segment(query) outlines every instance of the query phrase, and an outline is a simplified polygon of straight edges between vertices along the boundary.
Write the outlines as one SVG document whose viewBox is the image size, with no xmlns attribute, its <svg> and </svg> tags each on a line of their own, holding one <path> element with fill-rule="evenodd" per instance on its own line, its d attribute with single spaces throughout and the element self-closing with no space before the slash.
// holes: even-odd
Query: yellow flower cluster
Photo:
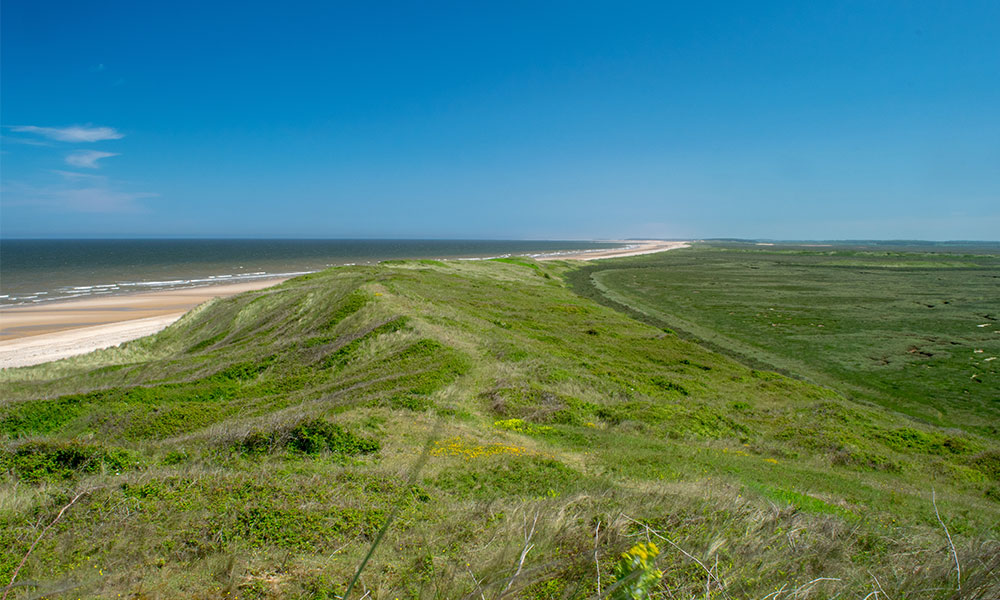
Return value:
<svg viewBox="0 0 1000 600">
<path fill-rule="evenodd" d="M 486 445 L 470 444 L 458 437 L 454 437 L 446 440 L 440 440 L 435 443 L 435 447 L 431 450 L 431 454 L 435 456 L 447 455 L 463 457 L 470 460 L 477 458 L 505 454 L 522 455 L 526 453 L 525 449 L 517 446 L 502 444 L 490 444 Z"/>
<path fill-rule="evenodd" d="M 652 589 L 658 585 L 664 573 L 655 567 L 653 560 L 659 554 L 659 550 L 653 542 L 637 544 L 621 555 L 613 570 L 613 580 L 619 583 L 610 600 L 649 600 Z"/>
<path fill-rule="evenodd" d="M 511 418 L 513 419 L 499 420 L 495 421 L 493 425 L 498 428 L 525 434 L 538 433 L 544 433 L 554 430 L 549 426 L 539 426 L 528 423 L 518 418 Z"/>
<path fill-rule="evenodd" d="M 660 552 L 657 546 L 652 542 L 647 543 L 641 543 L 634 546 L 626 552 L 622 554 L 622 558 L 630 561 L 634 558 L 638 558 L 640 563 L 640 568 L 646 568 L 648 564 L 649 559 L 655 558 Z"/>
</svg>

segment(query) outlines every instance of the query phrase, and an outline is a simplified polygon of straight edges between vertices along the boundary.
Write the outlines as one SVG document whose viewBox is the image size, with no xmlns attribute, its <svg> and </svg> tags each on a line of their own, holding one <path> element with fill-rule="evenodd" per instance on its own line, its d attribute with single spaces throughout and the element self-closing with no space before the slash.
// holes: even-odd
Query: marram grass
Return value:
<svg viewBox="0 0 1000 600">
<path fill-rule="evenodd" d="M 501 262 L 396 262 L 375 267 L 337 268 L 203 306 L 156 336 L 53 364 L 3 371 L 0 410 L 0 585 L 15 579 L 9 597 L 194 598 L 340 598 L 379 538 L 350 595 L 354 598 L 594 598 L 623 580 L 621 556 L 645 548 L 644 595 L 667 598 L 863 598 L 875 591 L 887 598 L 996 597 L 1000 444 L 979 429 L 928 425 L 874 404 L 849 401 L 840 392 L 744 365 L 569 291 L 563 281 L 567 265 L 518 260 Z M 427 463 L 414 470 L 425 447 Z"/>
</svg>

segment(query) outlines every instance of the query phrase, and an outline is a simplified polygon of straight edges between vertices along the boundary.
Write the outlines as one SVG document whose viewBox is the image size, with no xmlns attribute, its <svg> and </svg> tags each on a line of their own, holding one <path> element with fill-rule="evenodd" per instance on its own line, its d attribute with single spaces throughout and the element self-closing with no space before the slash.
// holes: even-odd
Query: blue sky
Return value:
<svg viewBox="0 0 1000 600">
<path fill-rule="evenodd" d="M 407 3 L 4 0 L 2 8 L 2 203 L 0 232 L 7 237 L 237 236 L 522 238 L 725 237 L 797 239 L 999 239 L 1000 221 L 1000 2 L 501 2 Z"/>
</svg>

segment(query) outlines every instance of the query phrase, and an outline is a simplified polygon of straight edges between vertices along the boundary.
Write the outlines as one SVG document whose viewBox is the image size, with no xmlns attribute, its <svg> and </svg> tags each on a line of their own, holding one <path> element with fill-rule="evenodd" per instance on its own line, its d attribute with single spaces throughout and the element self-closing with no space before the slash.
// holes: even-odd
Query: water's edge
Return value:
<svg viewBox="0 0 1000 600">
<path fill-rule="evenodd" d="M 1 240 L 0 248 L 0 306 L 29 305 L 48 302 L 159 290 L 166 290 L 298 276 L 334 266 L 377 263 L 384 260 L 405 259 L 454 259 L 481 260 L 514 256 L 546 257 L 599 251 L 627 246 L 621 243 L 580 241 L 427 240 Z"/>
</svg>

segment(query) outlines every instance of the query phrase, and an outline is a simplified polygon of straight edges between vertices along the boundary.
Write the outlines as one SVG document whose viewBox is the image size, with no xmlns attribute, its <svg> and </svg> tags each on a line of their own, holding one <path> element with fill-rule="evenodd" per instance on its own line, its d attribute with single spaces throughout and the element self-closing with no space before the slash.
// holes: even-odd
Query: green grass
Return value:
<svg viewBox="0 0 1000 600">
<path fill-rule="evenodd" d="M 855 400 L 875 403 L 937 425 L 959 427 L 995 438 L 1000 435 L 1000 250 L 990 254 L 958 254 L 933 247 L 917 252 L 833 247 L 822 251 L 795 247 L 730 244 L 696 248 L 586 267 L 573 275 L 574 288 L 586 295 L 621 304 L 649 320 L 681 332 L 747 362 L 807 379 L 833 388 Z"/>
<path fill-rule="evenodd" d="M 634 269 L 643 269 L 641 281 L 615 298 L 643 298 L 659 289 L 673 253 L 641 260 L 601 262 L 598 269 L 520 259 L 474 262 L 396 261 L 375 267 L 336 268 L 200 307 L 156 336 L 57 363 L 0 372 L 0 549 L 0 582 L 7 582 L 35 539 L 76 494 L 84 493 L 38 541 L 17 581 L 36 582 L 13 593 L 31 596 L 73 582 L 72 597 L 332 598 L 342 593 L 381 527 L 388 532 L 360 580 L 377 597 L 476 597 L 583 598 L 597 593 L 598 571 L 605 586 L 619 554 L 647 536 L 664 536 L 712 568 L 732 598 L 793 598 L 793 591 L 818 577 L 835 578 L 798 590 L 798 597 L 865 597 L 877 579 L 891 597 L 949 597 L 956 589 L 952 558 L 930 497 L 932 488 L 963 565 L 963 592 L 992 593 L 998 586 L 988 573 L 1000 530 L 1000 443 L 987 425 L 995 410 L 984 396 L 927 398 L 905 405 L 911 413 L 937 406 L 948 416 L 921 420 L 904 417 L 886 395 L 857 395 L 858 381 L 841 382 L 810 354 L 795 353 L 796 363 L 765 365 L 763 352 L 747 365 L 665 330 L 697 322 L 692 308 L 682 324 L 641 313 L 638 299 L 627 309 L 650 324 L 573 292 L 566 282 L 600 300 Z M 665 573 L 661 595 L 704 596 L 706 574 L 684 553 L 664 542 L 657 564 Z M 427 465 L 413 471 L 430 439 Z M 985 258 L 964 256 L 951 262 L 979 264 Z M 775 368 L 822 384 L 780 375 Z"/>
</svg>

